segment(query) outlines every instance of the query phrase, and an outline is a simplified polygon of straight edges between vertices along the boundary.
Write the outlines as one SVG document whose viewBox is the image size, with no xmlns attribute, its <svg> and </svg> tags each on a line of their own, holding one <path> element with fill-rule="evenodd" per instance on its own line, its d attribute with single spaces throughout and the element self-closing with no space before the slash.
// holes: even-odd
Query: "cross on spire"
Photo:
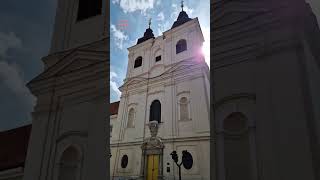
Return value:
<svg viewBox="0 0 320 180">
<path fill-rule="evenodd" d="M 149 24 L 148 22 L 149 25 L 149 29 L 151 25 L 151 19 L 153 18 L 149 18 Z"/>
<path fill-rule="evenodd" d="M 183 12 L 183 6 L 184 8 L 183 2 L 185 1 L 181 0 L 181 7 Z"/>
</svg>

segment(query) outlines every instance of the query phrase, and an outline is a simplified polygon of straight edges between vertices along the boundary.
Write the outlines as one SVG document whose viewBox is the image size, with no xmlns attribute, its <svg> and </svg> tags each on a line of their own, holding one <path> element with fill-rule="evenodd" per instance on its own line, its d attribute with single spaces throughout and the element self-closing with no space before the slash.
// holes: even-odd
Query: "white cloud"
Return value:
<svg viewBox="0 0 320 180">
<path fill-rule="evenodd" d="M 176 19 L 178 16 L 178 15 L 181 11 L 181 7 L 176 4 L 172 4 L 172 8 L 173 8 L 171 15 L 171 19 L 172 18 Z M 183 10 L 187 13 L 189 17 L 192 17 L 194 11 L 193 9 L 188 7 L 189 6 L 184 5 Z"/>
<path fill-rule="evenodd" d="M 113 90 L 116 94 L 118 96 L 118 100 L 120 98 L 121 94 L 120 89 L 119 91 L 118 86 L 115 80 L 113 80 L 119 76 L 114 72 L 110 71 L 110 86 L 111 90 Z"/>
<path fill-rule="evenodd" d="M 118 48 L 122 50 L 123 49 L 123 45 L 125 40 L 128 40 L 128 36 L 123 32 L 121 30 L 117 29 L 115 25 L 111 24 L 110 29 L 111 27 L 112 36 L 114 39 L 115 43 Z"/>
<path fill-rule="evenodd" d="M 162 21 L 165 19 L 164 14 L 165 13 L 161 12 L 157 15 L 157 20 Z"/>
<path fill-rule="evenodd" d="M 17 64 L 13 63 L 9 64 L 5 59 L 9 58 L 7 53 L 9 49 L 14 49 L 21 48 L 22 46 L 22 41 L 12 32 L 5 34 L 7 33 L 0 32 L 0 83 L 3 84 L 19 97 L 21 98 L 22 102 L 26 104 L 27 105 L 33 105 L 35 100 L 33 96 L 32 96 L 27 88 L 23 79 L 23 75 L 21 70 L 20 69 Z"/>
<path fill-rule="evenodd" d="M 112 0 L 113 5 L 114 4 L 119 3 L 120 0 Z"/>
<path fill-rule="evenodd" d="M 22 99 L 23 103 L 25 103 L 27 105 L 32 105 L 33 107 L 35 100 L 33 96 L 32 96 L 27 88 L 23 79 L 23 75 L 20 69 L 17 65 L 18 64 L 9 64 L 5 61 L 0 61 L 0 82 L 5 84 L 10 90 Z"/>
<path fill-rule="evenodd" d="M 154 5 L 156 1 L 157 0 L 114 0 L 111 2 L 119 4 L 122 9 L 125 13 L 137 11 L 141 11 L 144 15 L 148 9 L 153 9 Z"/>
<path fill-rule="evenodd" d="M 11 48 L 20 48 L 22 45 L 22 43 L 20 39 L 12 32 L 5 34 L 7 33 L 0 32 L 0 58 L 7 58 L 7 51 Z"/>
<path fill-rule="evenodd" d="M 162 35 L 163 32 L 170 29 L 171 23 L 170 21 L 164 21 L 161 23 L 156 24 L 158 25 L 157 30 L 158 32 L 158 36 Z"/>
</svg>

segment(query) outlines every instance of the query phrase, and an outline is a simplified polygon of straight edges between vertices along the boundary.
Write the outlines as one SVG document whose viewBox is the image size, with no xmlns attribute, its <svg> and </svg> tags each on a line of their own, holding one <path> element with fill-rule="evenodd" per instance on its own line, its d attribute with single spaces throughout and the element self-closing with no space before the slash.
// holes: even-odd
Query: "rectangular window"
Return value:
<svg viewBox="0 0 320 180">
<path fill-rule="evenodd" d="M 156 62 L 161 61 L 161 56 L 157 56 L 155 60 Z"/>
<path fill-rule="evenodd" d="M 78 12 L 77 21 L 80 21 L 94 16 L 99 15 L 102 13 L 102 0 L 79 0 Z"/>
</svg>

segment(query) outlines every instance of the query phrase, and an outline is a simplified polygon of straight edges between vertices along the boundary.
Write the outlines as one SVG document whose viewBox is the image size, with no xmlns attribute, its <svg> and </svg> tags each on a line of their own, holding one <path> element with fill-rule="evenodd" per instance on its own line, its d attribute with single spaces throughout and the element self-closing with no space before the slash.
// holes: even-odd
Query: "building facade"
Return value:
<svg viewBox="0 0 320 180">
<path fill-rule="evenodd" d="M 121 93 L 118 112 L 110 117 L 112 127 L 110 168 L 112 179 L 143 179 L 147 180 L 174 179 L 178 179 L 178 169 L 170 155 L 172 151 L 176 151 L 181 163 L 182 151 L 186 150 L 188 158 L 184 159 L 181 168 L 182 179 L 198 180 L 209 180 L 210 170 L 209 139 L 210 133 L 209 110 L 210 98 L 209 69 L 200 50 L 204 41 L 198 18 L 189 18 L 186 12 L 182 10 L 170 29 L 166 31 L 160 36 L 154 37 L 151 27 L 147 28 L 143 37 L 139 38 L 136 44 L 129 48 L 127 75 L 120 89 Z M 156 131 L 152 137 L 152 131 Z"/>
</svg>

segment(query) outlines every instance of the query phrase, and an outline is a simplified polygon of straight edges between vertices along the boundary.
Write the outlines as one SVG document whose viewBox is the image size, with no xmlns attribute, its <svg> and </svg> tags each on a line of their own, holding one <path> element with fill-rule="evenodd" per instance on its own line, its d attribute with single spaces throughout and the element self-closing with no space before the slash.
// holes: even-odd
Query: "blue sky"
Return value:
<svg viewBox="0 0 320 180">
<path fill-rule="evenodd" d="M 131 0 L 111 0 L 110 4 L 111 12 L 110 30 L 111 38 L 111 47 L 110 90 L 111 97 L 110 102 L 118 101 L 120 94 L 118 87 L 121 86 L 126 75 L 128 56 L 127 48 L 136 44 L 138 38 L 142 37 L 148 25 L 149 18 L 152 18 L 151 28 L 155 36 L 162 35 L 162 32 L 169 30 L 176 19 L 181 9 L 181 0 L 139 0 L 135 1 Z M 198 17 L 205 40 L 203 48 L 206 56 L 206 61 L 209 66 L 210 64 L 209 54 L 210 40 L 210 0 L 204 0 L 198 1 L 192 0 L 184 0 L 184 11 L 186 11 L 190 18 Z"/>
</svg>

